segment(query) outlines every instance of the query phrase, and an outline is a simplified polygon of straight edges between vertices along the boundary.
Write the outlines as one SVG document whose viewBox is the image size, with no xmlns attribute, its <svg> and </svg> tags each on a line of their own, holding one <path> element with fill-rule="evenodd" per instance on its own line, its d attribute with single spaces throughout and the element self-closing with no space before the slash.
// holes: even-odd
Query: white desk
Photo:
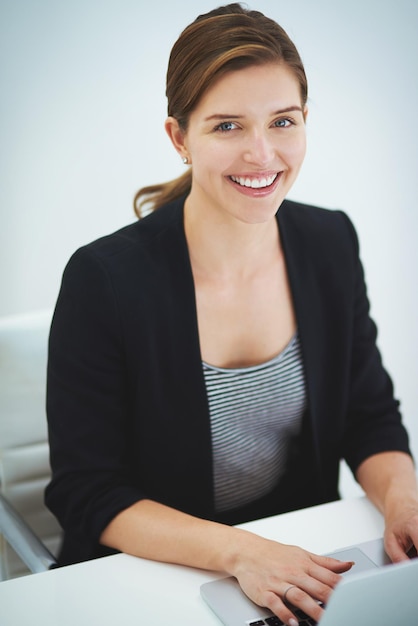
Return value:
<svg viewBox="0 0 418 626">
<path fill-rule="evenodd" d="M 144 560 L 122 554 L 0 583 L 0 626 L 102 626 L 128 625 L 145 626 L 220 626 L 218 621 L 200 597 L 199 584 L 220 576 L 220 574 Z M 323 553 L 351 544 L 377 538 L 383 535 L 383 521 L 381 516 L 365 498 L 354 498 L 241 525 L 242 527 L 267 537 L 287 543 L 299 545 L 314 552 Z"/>
</svg>

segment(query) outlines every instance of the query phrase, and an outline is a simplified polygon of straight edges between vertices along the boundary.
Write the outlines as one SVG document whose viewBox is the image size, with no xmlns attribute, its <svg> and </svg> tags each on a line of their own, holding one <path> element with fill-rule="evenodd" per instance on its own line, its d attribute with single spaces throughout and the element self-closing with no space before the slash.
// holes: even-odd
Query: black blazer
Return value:
<svg viewBox="0 0 418 626">
<path fill-rule="evenodd" d="M 301 340 L 308 393 L 308 407 L 299 446 L 290 463 L 288 473 L 272 493 L 249 506 L 220 516 L 214 512 L 210 423 L 200 352 L 193 279 L 183 225 L 183 198 L 137 222 L 76 251 L 66 268 L 51 328 L 48 373 L 47 405 L 53 478 L 46 492 L 46 502 L 64 528 L 64 544 L 60 560 L 62 564 L 88 559 L 108 552 L 97 543 L 101 532 L 116 514 L 145 496 L 198 516 L 231 524 L 338 498 L 338 470 L 340 458 L 345 458 L 353 470 L 369 455 L 387 450 L 410 451 L 389 376 L 383 368 L 376 344 L 376 327 L 371 320 L 355 232 L 346 214 L 285 201 L 277 214 Z"/>
</svg>

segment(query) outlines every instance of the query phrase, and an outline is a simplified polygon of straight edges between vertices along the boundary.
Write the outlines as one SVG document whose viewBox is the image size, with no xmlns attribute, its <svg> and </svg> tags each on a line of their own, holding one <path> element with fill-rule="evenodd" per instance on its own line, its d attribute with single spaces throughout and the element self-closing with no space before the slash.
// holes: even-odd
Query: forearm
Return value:
<svg viewBox="0 0 418 626">
<path fill-rule="evenodd" d="M 357 470 L 356 475 L 358 481 L 367 495 L 380 511 L 385 514 L 399 502 L 405 503 L 409 501 L 417 503 L 418 495 L 417 479 L 413 462 L 410 456 L 402 452 L 385 452 L 371 456 L 362 463 Z"/>
<path fill-rule="evenodd" d="M 243 590 L 255 603 L 269 608 L 290 626 L 298 623 L 294 614 L 282 599 L 287 589 L 292 588 L 296 605 L 318 622 L 323 611 L 317 601 L 327 602 L 333 589 L 340 579 L 340 574 L 348 570 L 353 564 L 312 554 L 294 546 L 290 546 L 269 540 L 247 531 L 194 517 L 150 500 L 143 500 L 123 511 L 109 524 L 102 534 L 101 540 L 103 544 L 135 556 L 211 570 L 222 571 L 236 577 Z"/>
<path fill-rule="evenodd" d="M 245 543 L 257 538 L 250 533 L 233 527 L 197 518 L 150 500 L 142 500 L 120 513 L 107 527 L 102 534 L 101 539 L 102 544 L 132 555 L 155 560 L 174 563 L 211 570 L 223 571 L 233 573 L 234 564 Z"/>
</svg>

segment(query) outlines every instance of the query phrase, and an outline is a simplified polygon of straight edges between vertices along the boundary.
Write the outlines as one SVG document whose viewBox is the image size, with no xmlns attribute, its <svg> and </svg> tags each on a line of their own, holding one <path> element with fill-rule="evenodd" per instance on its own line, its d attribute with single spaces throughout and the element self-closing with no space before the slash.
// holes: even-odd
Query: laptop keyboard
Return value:
<svg viewBox="0 0 418 626">
<path fill-rule="evenodd" d="M 285 626 L 284 622 L 279 618 L 275 616 L 267 617 L 263 619 L 258 619 L 254 621 L 248 622 L 248 626 Z M 317 622 L 312 618 L 307 615 L 301 610 L 295 610 L 294 612 L 299 621 L 299 626 L 316 626 Z"/>
</svg>

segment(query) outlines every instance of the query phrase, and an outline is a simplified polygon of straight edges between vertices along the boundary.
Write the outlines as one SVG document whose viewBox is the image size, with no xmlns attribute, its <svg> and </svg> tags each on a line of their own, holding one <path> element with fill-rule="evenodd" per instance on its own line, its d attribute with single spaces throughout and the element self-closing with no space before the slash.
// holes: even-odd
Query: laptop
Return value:
<svg viewBox="0 0 418 626">
<path fill-rule="evenodd" d="M 386 626 L 397 624 L 418 624 L 418 558 L 392 565 L 383 548 L 383 539 L 378 539 L 342 549 L 327 555 L 343 560 L 356 562 L 351 570 L 343 575 L 343 579 L 336 587 L 319 622 L 315 622 L 301 611 L 295 610 L 300 626 Z M 203 598 L 224 626 L 282 626 L 283 622 L 267 609 L 260 608 L 244 595 L 235 577 L 229 577 L 202 584 L 200 590 Z"/>
</svg>

